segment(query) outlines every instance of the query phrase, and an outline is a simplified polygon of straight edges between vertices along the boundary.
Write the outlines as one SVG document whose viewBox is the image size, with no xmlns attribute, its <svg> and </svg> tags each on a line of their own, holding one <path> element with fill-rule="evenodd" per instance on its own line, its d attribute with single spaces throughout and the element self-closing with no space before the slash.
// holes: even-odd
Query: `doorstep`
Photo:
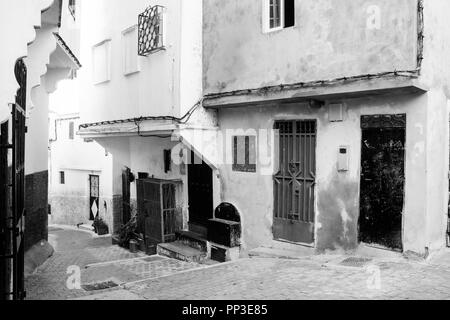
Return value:
<svg viewBox="0 0 450 320">
<path fill-rule="evenodd" d="M 248 252 L 249 257 L 254 258 L 268 258 L 291 259 L 299 259 L 307 257 L 315 256 L 315 248 L 302 245 L 285 242 L 277 241 L 273 240 L 270 244 L 253 249 Z"/>
</svg>

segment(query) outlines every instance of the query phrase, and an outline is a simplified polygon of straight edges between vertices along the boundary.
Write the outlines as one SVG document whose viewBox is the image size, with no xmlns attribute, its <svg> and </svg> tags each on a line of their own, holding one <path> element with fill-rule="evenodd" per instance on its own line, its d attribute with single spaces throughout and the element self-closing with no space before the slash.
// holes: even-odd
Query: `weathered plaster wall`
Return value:
<svg viewBox="0 0 450 320">
<path fill-rule="evenodd" d="M 279 31 L 270 33 L 262 33 L 262 1 L 248 0 L 210 0 L 204 2 L 203 86 L 206 94 L 231 91 L 239 89 L 251 89 L 274 85 L 321 80 L 398 70 L 415 70 L 417 65 L 417 0 L 376 0 L 368 2 L 364 0 L 314 0 L 296 1 L 296 26 Z M 379 7 L 380 28 L 371 29 L 367 27 L 374 13 L 369 10 L 371 6 Z"/>
<path fill-rule="evenodd" d="M 426 221 L 425 212 L 427 208 L 426 169 L 427 96 L 405 96 L 358 99 L 344 101 L 347 107 L 344 122 L 333 123 L 329 122 L 327 107 L 313 110 L 303 104 L 295 104 L 280 106 L 257 107 L 222 110 L 218 113 L 221 131 L 228 129 L 272 129 L 275 120 L 304 119 L 317 119 L 318 123 L 317 150 L 316 220 L 315 243 L 317 250 L 352 249 L 357 246 L 357 227 L 359 212 L 359 198 L 361 138 L 360 115 L 407 113 L 406 174 L 404 221 L 405 227 L 412 226 L 404 236 L 406 250 L 423 251 L 426 245 L 426 238 L 421 227 Z M 272 239 L 273 203 L 273 175 L 233 172 L 230 165 L 225 165 L 220 168 L 222 183 L 222 200 L 234 204 L 243 216 L 243 238 L 245 250 L 268 243 Z M 343 145 L 350 147 L 350 171 L 346 173 L 337 173 L 337 158 L 339 147 Z M 271 161 L 275 161 L 273 153 Z"/>
<path fill-rule="evenodd" d="M 115 199 L 115 203 L 113 216 L 115 220 L 113 223 L 116 231 L 117 224 L 120 224 L 122 209 L 122 170 L 126 167 L 130 168 L 137 180 L 139 172 L 149 173 L 149 177 L 168 180 L 182 180 L 182 185 L 178 191 L 178 205 L 183 211 L 183 216 L 187 217 L 187 175 L 181 173 L 179 165 L 172 162 L 171 171 L 167 173 L 164 172 L 164 150 L 173 148 L 178 143 L 171 141 L 171 138 L 143 137 L 115 137 L 113 138 L 103 138 L 96 140 L 110 153 L 113 158 L 112 175 L 112 180 L 110 184 L 112 188 L 112 198 Z M 131 195 L 132 210 L 137 211 L 137 197 L 136 182 L 132 182 L 130 187 Z"/>
<path fill-rule="evenodd" d="M 426 220 L 427 247 L 431 250 L 439 249 L 445 246 L 448 215 L 448 201 L 449 141 L 449 111 L 447 107 L 448 99 L 450 99 L 450 72 L 450 62 L 447 58 L 450 53 L 450 43 L 449 39 L 450 29 L 447 13 L 450 8 L 450 2 L 445 0 L 435 0 L 433 1 L 424 1 L 424 18 L 425 26 L 424 31 L 425 35 L 424 42 L 424 58 L 420 80 L 429 88 L 427 116 L 428 120 L 427 169 L 428 177 L 427 194 L 428 198 Z"/>
</svg>

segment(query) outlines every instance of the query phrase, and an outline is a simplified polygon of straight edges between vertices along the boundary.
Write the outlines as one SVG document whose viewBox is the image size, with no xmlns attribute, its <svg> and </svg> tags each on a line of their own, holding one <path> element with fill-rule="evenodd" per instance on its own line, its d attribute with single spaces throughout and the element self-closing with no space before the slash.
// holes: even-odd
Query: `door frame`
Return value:
<svg viewBox="0 0 450 320">
<path fill-rule="evenodd" d="M 387 250 L 395 252 L 399 252 L 401 250 L 386 247 L 380 244 L 375 243 L 371 244 L 361 241 L 360 240 L 360 222 L 359 222 L 361 215 L 361 190 L 362 160 L 362 145 L 363 131 L 364 129 L 373 128 L 375 124 L 368 123 L 364 124 L 363 119 L 375 119 L 373 121 L 381 123 L 382 120 L 376 119 L 381 117 L 387 118 L 391 118 L 391 126 L 380 126 L 380 128 L 390 129 L 395 128 L 404 129 L 404 161 L 403 166 L 404 174 L 403 197 L 402 212 L 401 231 L 400 229 L 401 234 L 402 252 L 404 251 L 405 219 L 406 198 L 407 194 L 406 190 L 407 178 L 406 174 L 408 165 L 407 160 L 407 154 L 408 132 L 407 128 L 408 120 L 408 115 L 405 113 L 399 113 L 395 114 L 371 114 L 361 115 L 360 119 L 361 123 L 361 129 L 360 131 L 361 135 L 360 139 L 361 147 L 360 158 L 359 162 L 360 166 L 359 191 L 359 211 L 357 224 L 358 236 L 358 243 L 377 249 Z"/>
<path fill-rule="evenodd" d="M 211 214 L 211 219 L 214 218 L 214 170 L 209 163 L 205 161 L 204 157 L 193 149 L 189 149 L 188 161 L 186 170 L 187 188 L 187 202 L 189 210 L 188 219 L 188 227 L 190 231 L 197 233 L 206 237 L 207 233 L 207 225 L 208 221 L 204 221 L 204 223 L 197 221 L 191 221 L 191 214 L 190 199 L 189 195 L 190 191 L 190 166 L 195 165 L 203 165 L 207 166 L 211 171 L 211 199 L 212 203 Z M 196 164 L 194 159 L 199 157 L 202 161 L 202 164 Z"/>
<path fill-rule="evenodd" d="M 285 242 L 297 245 L 315 248 L 317 241 L 317 223 L 318 205 L 317 207 L 318 199 L 317 176 L 317 164 L 319 132 L 319 122 L 317 117 L 285 117 L 281 118 L 277 118 L 271 121 L 271 127 L 275 130 L 276 123 L 283 122 L 294 122 L 311 121 L 315 123 L 315 133 L 316 137 L 314 146 L 315 164 L 315 187 L 313 192 L 314 200 L 312 204 L 313 212 L 313 219 L 314 219 L 312 235 L 314 240 L 310 243 L 304 242 L 295 242 L 287 240 L 281 239 L 276 239 L 274 233 L 274 221 L 276 212 L 275 211 L 275 195 L 276 189 L 274 183 L 274 177 L 281 167 L 280 158 L 280 137 L 277 131 L 274 132 L 275 137 L 274 141 L 275 145 L 275 151 L 274 160 L 276 164 L 272 176 L 273 199 L 272 200 L 273 211 L 272 218 L 272 234 L 274 241 Z"/>
</svg>

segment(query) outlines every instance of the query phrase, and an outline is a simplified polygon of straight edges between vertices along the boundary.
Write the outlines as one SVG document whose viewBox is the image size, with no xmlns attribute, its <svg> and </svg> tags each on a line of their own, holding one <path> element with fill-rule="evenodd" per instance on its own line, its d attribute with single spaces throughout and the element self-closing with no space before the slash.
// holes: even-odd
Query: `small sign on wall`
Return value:
<svg viewBox="0 0 450 320">
<path fill-rule="evenodd" d="M 341 146 L 339 147 L 338 162 L 338 171 L 341 172 L 345 172 L 349 171 L 349 147 L 347 146 Z"/>
</svg>

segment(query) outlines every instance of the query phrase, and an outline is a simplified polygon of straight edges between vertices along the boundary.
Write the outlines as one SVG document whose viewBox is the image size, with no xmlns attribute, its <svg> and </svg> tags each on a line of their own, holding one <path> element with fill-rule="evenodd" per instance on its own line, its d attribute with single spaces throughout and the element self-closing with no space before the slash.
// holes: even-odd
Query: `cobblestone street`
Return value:
<svg viewBox="0 0 450 320">
<path fill-rule="evenodd" d="M 257 258 L 243 259 L 236 262 L 210 266 L 182 262 L 157 256 L 150 257 L 131 253 L 119 247 L 111 246 L 110 238 L 96 238 L 88 233 L 74 230 L 50 229 L 50 241 L 56 250 L 55 254 L 31 276 L 26 279 L 28 299 L 150 299 L 154 300 L 173 299 L 205 300 L 232 299 L 362 299 L 450 299 L 450 252 L 445 252 L 426 262 L 417 259 L 409 260 L 402 257 L 364 259 L 338 255 L 324 255 L 294 259 Z M 113 280 L 118 286 L 112 289 L 100 291 L 70 290 L 66 287 L 67 267 L 73 265 L 81 267 L 82 284 L 90 284 Z"/>
<path fill-rule="evenodd" d="M 345 267 L 337 264 L 341 259 L 337 257 L 328 259 L 324 257 L 316 257 L 309 259 L 291 260 L 259 258 L 253 259 L 244 259 L 237 262 L 165 278 L 153 280 L 130 286 L 126 286 L 131 292 L 146 299 L 245 299 L 272 299 L 276 300 L 305 299 L 450 299 L 450 267 L 445 265 L 404 262 L 380 262 L 361 267 Z M 380 270 L 379 287 L 377 283 L 377 270 Z"/>
<path fill-rule="evenodd" d="M 125 283 L 168 275 L 189 269 L 198 268 L 199 265 L 161 257 L 149 257 L 141 253 L 132 253 L 118 246 L 111 246 L 111 237 L 95 237 L 92 233 L 64 227 L 49 227 L 49 241 L 55 249 L 53 256 L 49 259 L 32 274 L 25 279 L 28 300 L 50 300 L 71 299 L 108 291 L 116 291 L 118 287 L 107 290 L 86 291 L 82 289 L 69 289 L 67 283 L 70 273 L 69 266 L 79 267 L 81 272 L 81 285 L 91 284 L 112 281 L 118 285 Z"/>
</svg>

